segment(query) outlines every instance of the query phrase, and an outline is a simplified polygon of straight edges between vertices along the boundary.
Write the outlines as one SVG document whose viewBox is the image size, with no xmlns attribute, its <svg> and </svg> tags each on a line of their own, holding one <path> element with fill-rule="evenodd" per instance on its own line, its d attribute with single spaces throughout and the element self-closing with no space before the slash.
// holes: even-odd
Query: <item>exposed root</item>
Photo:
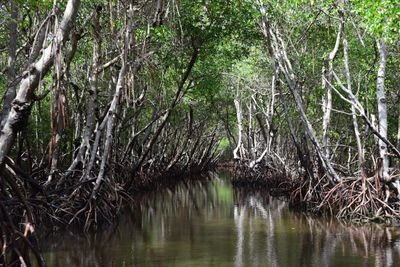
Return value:
<svg viewBox="0 0 400 267">
<path fill-rule="evenodd" d="M 80 182 L 81 172 L 77 171 L 61 182 L 62 177 L 55 175 L 53 183 L 45 184 L 47 176 L 44 172 L 36 177 L 35 181 L 31 182 L 29 177 L 20 175 L 12 168 L 4 168 L 1 174 L 5 179 L 0 184 L 0 266 L 17 266 L 15 264 L 26 264 L 22 266 L 31 266 L 30 261 L 36 258 L 37 266 L 45 266 L 34 231 L 39 225 L 41 229 L 56 230 L 62 228 L 78 228 L 86 231 L 98 229 L 104 226 L 111 225 L 117 221 L 122 209 L 135 203 L 134 197 L 138 192 L 154 190 L 176 183 L 185 179 L 190 179 L 192 175 L 207 172 L 211 165 L 197 165 L 193 164 L 183 172 L 177 167 L 164 172 L 161 168 L 137 172 L 135 176 L 129 174 L 130 169 L 119 166 L 110 166 L 96 194 L 92 193 L 97 178 L 95 173 Z M 12 162 L 7 162 L 12 166 Z"/>
<path fill-rule="evenodd" d="M 392 222 L 400 217 L 399 204 L 397 197 L 397 192 L 389 187 L 388 184 L 382 182 L 377 175 L 370 177 L 350 177 L 344 178 L 338 183 L 333 185 L 328 183 L 324 185 L 321 180 L 316 182 L 314 186 L 310 186 L 309 182 L 304 183 L 293 192 L 290 199 L 292 204 L 301 203 L 309 210 L 315 213 L 322 213 L 329 214 L 338 218 L 355 222 L 368 222 L 372 221 L 385 222 Z"/>
<path fill-rule="evenodd" d="M 322 176 L 312 179 L 306 176 L 301 183 L 299 178 L 293 179 L 283 171 L 278 171 L 284 168 L 274 168 L 273 164 L 261 164 L 250 168 L 246 162 L 241 161 L 236 163 L 233 174 L 232 185 L 240 187 L 263 188 L 267 188 L 272 195 L 287 196 L 292 208 L 307 210 L 315 214 L 327 214 L 342 220 L 356 222 L 380 222 L 389 223 L 398 222 L 400 217 L 400 209 L 398 181 L 396 176 L 389 181 L 385 182 L 379 177 L 379 170 L 376 170 L 374 175 L 369 177 L 344 177 L 337 183 L 332 183 L 326 176 Z"/>
<path fill-rule="evenodd" d="M 237 162 L 233 172 L 232 185 L 240 187 L 263 188 L 269 189 L 271 195 L 276 195 L 274 196 L 283 195 L 289 195 L 293 190 L 296 186 L 296 181 L 291 178 L 286 172 L 279 169 L 266 164 L 259 164 L 251 168 L 247 164 L 243 164 L 243 162 Z"/>
</svg>

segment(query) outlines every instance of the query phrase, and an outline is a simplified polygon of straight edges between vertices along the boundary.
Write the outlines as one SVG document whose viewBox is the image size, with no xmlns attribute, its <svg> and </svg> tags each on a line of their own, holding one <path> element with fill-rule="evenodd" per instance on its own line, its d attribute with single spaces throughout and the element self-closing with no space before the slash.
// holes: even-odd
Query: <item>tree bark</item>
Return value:
<svg viewBox="0 0 400 267">
<path fill-rule="evenodd" d="M 387 139 L 388 124 L 387 117 L 387 103 L 385 91 L 385 79 L 387 56 L 387 50 L 386 45 L 383 40 L 377 40 L 377 46 L 379 53 L 379 61 L 377 77 L 377 100 L 378 114 L 379 128 L 379 132 L 381 136 Z M 380 156 L 383 160 L 382 165 L 382 169 L 381 178 L 386 181 L 390 180 L 389 179 L 389 169 L 388 148 L 386 144 L 380 139 L 378 143 Z"/>
<path fill-rule="evenodd" d="M 86 162 L 89 157 L 90 151 L 90 138 L 92 134 L 95 123 L 96 115 L 95 117 L 97 106 L 97 89 L 99 70 L 101 49 L 100 22 L 100 17 L 101 9 L 97 7 L 95 14 L 93 22 L 93 26 L 92 30 L 94 38 L 93 51 L 93 58 L 91 74 L 89 78 L 89 82 L 90 86 L 89 91 L 89 97 L 87 106 L 86 119 L 86 123 L 83 130 L 82 137 L 82 142 L 80 146 L 77 154 L 67 172 L 68 173 L 74 170 L 80 161 L 84 166 L 84 162 Z"/>
<path fill-rule="evenodd" d="M 322 82 L 323 86 L 326 90 L 326 94 L 325 98 L 323 102 L 323 128 L 322 143 L 325 154 L 327 158 L 330 158 L 330 142 L 329 129 L 331 117 L 332 103 L 332 88 L 330 84 L 327 85 L 325 79 L 325 71 L 323 71 L 323 80 Z M 332 84 L 333 76 L 333 61 L 338 51 L 340 43 L 340 39 L 343 26 L 343 23 L 340 23 L 336 39 L 335 45 L 333 49 L 330 53 L 328 57 L 328 81 Z"/>
<path fill-rule="evenodd" d="M 366 174 L 364 166 L 365 161 L 364 156 L 364 150 L 360 134 L 357 118 L 355 105 L 351 105 L 351 108 L 353 124 L 354 132 L 356 140 L 358 152 L 358 161 L 359 169 L 361 173 L 361 177 L 366 177 Z M 352 84 L 349 63 L 349 50 L 347 37 L 344 27 L 343 30 L 343 38 L 342 42 L 343 42 L 344 64 L 347 87 L 348 91 L 352 93 Z M 341 14 L 341 19 L 343 23 L 343 14 Z"/>
<path fill-rule="evenodd" d="M 49 148 L 49 154 L 50 170 L 48 178 L 46 185 L 50 183 L 54 175 L 58 165 L 60 146 L 61 136 L 66 124 L 65 113 L 66 90 L 65 85 L 63 82 L 62 65 L 62 55 L 61 51 L 63 47 L 62 48 L 62 43 L 54 58 L 54 65 L 56 81 L 56 85 L 54 89 L 55 93 L 54 100 L 52 104 L 51 117 L 51 123 L 52 135 Z"/>
<path fill-rule="evenodd" d="M 242 155 L 241 151 L 242 145 L 242 134 L 243 130 L 242 123 L 242 114 L 240 104 L 238 99 L 234 99 L 234 103 L 235 105 L 237 118 L 238 134 L 238 138 L 237 145 L 233 152 L 234 159 L 239 159 L 241 160 L 243 155 Z"/>
<path fill-rule="evenodd" d="M 131 36 L 130 34 L 132 25 L 132 21 L 133 9 L 131 5 L 127 13 L 127 21 L 125 25 L 125 30 L 123 50 L 121 60 L 122 65 L 119 73 L 115 91 L 110 107 L 108 111 L 107 119 L 106 138 L 104 145 L 103 154 L 101 159 L 100 168 L 91 197 L 95 199 L 97 193 L 104 178 L 105 172 L 105 168 L 108 161 L 112 143 L 113 141 L 113 135 L 115 123 L 119 108 L 119 104 L 121 96 L 125 81 L 125 77 L 128 66 L 127 67 L 128 62 L 129 46 Z M 90 175 L 90 173 L 87 174 Z"/>
<path fill-rule="evenodd" d="M 0 134 L 0 166 L 4 161 L 4 159 L 10 151 L 15 139 L 16 133 L 25 128 L 29 117 L 33 101 L 34 92 L 38 86 L 40 81 L 48 72 L 54 61 L 54 57 L 61 44 L 65 42 L 68 36 L 74 22 L 80 4 L 80 0 L 69 0 L 66 7 L 63 18 L 57 31 L 55 41 L 44 49 L 41 58 L 35 63 L 28 67 L 28 70 L 24 73 L 15 98 L 12 102 L 10 112 L 5 121 L 4 126 Z"/>
</svg>

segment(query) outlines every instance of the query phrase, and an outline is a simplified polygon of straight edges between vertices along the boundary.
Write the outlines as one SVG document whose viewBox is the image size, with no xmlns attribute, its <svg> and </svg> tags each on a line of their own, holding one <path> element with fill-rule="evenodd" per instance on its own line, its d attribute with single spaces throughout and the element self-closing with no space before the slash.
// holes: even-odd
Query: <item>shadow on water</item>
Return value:
<svg viewBox="0 0 400 267">
<path fill-rule="evenodd" d="M 400 230 L 376 225 L 360 226 L 347 226 L 332 220 L 316 219 L 303 214 L 290 211 L 284 201 L 268 196 L 267 192 L 233 189 L 227 177 L 220 175 L 209 181 L 194 181 L 183 183 L 171 188 L 137 197 L 136 202 L 115 227 L 96 234 L 88 234 L 66 233 L 50 235 L 42 238 L 42 246 L 49 266 L 236 266 L 394 266 L 400 259 Z"/>
</svg>

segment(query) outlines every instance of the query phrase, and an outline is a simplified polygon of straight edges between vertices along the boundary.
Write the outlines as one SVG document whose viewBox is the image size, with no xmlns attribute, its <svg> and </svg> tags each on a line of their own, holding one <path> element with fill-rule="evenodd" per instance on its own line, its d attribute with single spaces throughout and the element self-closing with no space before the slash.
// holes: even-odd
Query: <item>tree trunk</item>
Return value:
<svg viewBox="0 0 400 267">
<path fill-rule="evenodd" d="M 142 166 L 146 158 L 156 142 L 163 130 L 167 122 L 172 111 L 181 100 L 185 93 L 185 85 L 199 56 L 200 49 L 201 43 L 199 46 L 193 45 L 193 51 L 189 62 L 184 72 L 180 81 L 179 82 L 178 87 L 172 102 L 169 107 L 161 117 L 160 115 L 160 124 L 157 128 L 151 139 L 147 143 L 137 163 L 134 167 L 131 172 L 131 178 L 127 184 L 126 183 L 126 188 L 129 189 L 133 183 L 136 173 Z"/>
<path fill-rule="evenodd" d="M 400 149 L 400 113 L 398 116 L 398 127 L 396 141 L 396 145 L 397 149 Z M 400 112 L 400 107 L 398 109 Z M 398 102 L 399 104 L 400 102 L 400 101 Z"/>
<path fill-rule="evenodd" d="M 353 122 L 353 126 L 357 145 L 358 153 L 358 161 L 359 169 L 361 173 L 361 177 L 366 177 L 366 175 L 364 165 L 364 150 L 360 135 L 360 133 L 357 118 L 355 105 L 351 105 L 351 109 Z M 348 52 L 349 52 L 347 36 L 344 27 L 343 30 L 343 42 L 344 64 L 345 72 L 347 87 L 348 91 L 352 93 L 352 84 L 350 71 L 349 64 L 349 57 Z M 343 15 L 341 15 L 341 19 L 343 23 Z"/>
<path fill-rule="evenodd" d="M 298 110 L 300 114 L 300 118 L 303 124 L 306 133 L 312 143 L 323 166 L 323 167 L 327 174 L 328 178 L 332 183 L 336 183 L 341 179 L 333 168 L 329 159 L 325 155 L 317 139 L 313 128 L 307 117 L 304 107 L 302 99 L 298 91 L 298 87 L 291 63 L 287 56 L 286 46 L 282 39 L 279 37 L 279 33 L 276 28 L 274 33 L 270 27 L 265 8 L 260 1 L 259 6 L 262 18 L 261 28 L 265 37 L 266 37 L 268 41 L 270 55 L 272 59 L 278 66 L 280 70 L 284 75 L 288 88 L 294 99 Z"/>
<path fill-rule="evenodd" d="M 328 59 L 328 76 L 327 80 L 331 83 L 327 85 L 325 79 L 325 71 L 323 71 L 323 80 L 322 82 L 323 86 L 326 90 L 326 95 L 323 101 L 323 131 L 322 142 L 325 155 L 329 160 L 330 156 L 330 146 L 329 127 L 331 118 L 332 100 L 332 88 L 330 84 L 332 84 L 333 76 L 333 61 L 339 49 L 341 32 L 342 32 L 343 23 L 340 23 L 339 28 L 336 39 L 335 45 L 333 49 L 330 53 Z"/>
<path fill-rule="evenodd" d="M 113 135 L 115 120 L 117 116 L 119 108 L 119 104 L 121 96 L 125 81 L 125 77 L 127 68 L 128 60 L 130 38 L 130 34 L 132 25 L 132 21 L 133 9 L 131 5 L 130 8 L 127 12 L 127 21 L 125 25 L 125 32 L 123 46 L 123 52 L 121 57 L 122 65 L 119 73 L 115 91 L 110 107 L 108 111 L 108 115 L 106 133 L 106 140 L 104 146 L 103 154 L 101 159 L 100 168 L 95 184 L 94 188 L 92 192 L 92 198 L 96 198 L 96 195 L 104 178 L 106 163 L 107 165 L 113 139 Z"/>
<path fill-rule="evenodd" d="M 234 102 L 236 110 L 237 117 L 238 133 L 238 138 L 237 145 L 233 152 L 234 159 L 239 159 L 241 160 L 243 155 L 242 155 L 241 151 L 242 143 L 242 134 L 243 130 L 242 123 L 242 114 L 240 104 L 238 99 L 234 99 Z"/>
<path fill-rule="evenodd" d="M 8 155 L 14 142 L 15 138 L 17 132 L 25 128 L 29 117 L 33 101 L 34 92 L 38 86 L 40 81 L 48 72 L 54 61 L 54 57 L 61 44 L 65 42 L 74 22 L 80 4 L 80 0 L 69 0 L 66 7 L 63 18 L 57 31 L 54 42 L 44 49 L 41 58 L 35 63 L 29 66 L 27 71 L 23 75 L 16 97 L 12 102 L 10 112 L 5 120 L 4 126 L 0 134 L 0 165 L 4 162 L 4 158 Z"/>
<path fill-rule="evenodd" d="M 62 45 L 61 45 L 55 56 L 54 65 L 56 80 L 55 93 L 54 100 L 52 104 L 51 117 L 51 123 L 52 135 L 49 148 L 49 156 L 50 170 L 48 178 L 46 185 L 50 183 L 53 177 L 58 165 L 60 146 L 62 132 L 65 127 L 65 102 L 66 98 L 65 93 L 65 86 L 62 81 L 63 80 L 62 69 L 62 55 L 61 53 Z"/>
<path fill-rule="evenodd" d="M 95 124 L 97 105 L 97 83 L 99 71 L 101 48 L 100 23 L 100 15 L 101 9 L 97 7 L 93 23 L 93 34 L 94 38 L 93 51 L 93 55 L 92 70 L 89 79 L 90 86 L 89 91 L 89 98 L 87 108 L 86 119 L 86 123 L 83 130 L 82 138 L 82 142 L 80 146 L 77 154 L 67 172 L 73 171 L 80 162 L 84 163 L 88 160 L 90 152 L 90 137 L 92 136 L 93 130 Z"/>
<path fill-rule="evenodd" d="M 387 117 L 387 102 L 385 92 L 385 77 L 387 57 L 387 50 L 386 45 L 383 40 L 377 40 L 377 46 L 379 53 L 379 61 L 377 77 L 377 98 L 378 114 L 379 128 L 379 132 L 381 136 L 387 139 L 388 124 Z M 390 180 L 389 179 L 389 168 L 388 149 L 386 144 L 380 139 L 378 140 L 380 157 L 383 159 L 382 165 L 382 169 L 381 178 L 386 181 Z"/>
</svg>

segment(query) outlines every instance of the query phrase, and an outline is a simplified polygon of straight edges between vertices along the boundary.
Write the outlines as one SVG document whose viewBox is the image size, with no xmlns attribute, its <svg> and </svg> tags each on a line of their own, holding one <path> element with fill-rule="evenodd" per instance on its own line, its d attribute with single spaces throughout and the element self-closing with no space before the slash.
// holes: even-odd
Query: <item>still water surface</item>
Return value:
<svg viewBox="0 0 400 267">
<path fill-rule="evenodd" d="M 87 267 L 108 266 L 272 266 L 400 266 L 400 230 L 394 227 L 372 226 L 355 227 L 342 225 L 333 220 L 315 219 L 300 213 L 291 212 L 284 201 L 271 197 L 265 192 L 252 192 L 233 189 L 228 179 L 221 174 L 210 181 L 183 183 L 173 188 L 141 197 L 128 213 L 122 217 L 118 225 L 111 229 L 96 234 L 82 235 L 64 233 L 45 237 L 41 241 L 42 248 L 49 266 L 82 266 Z"/>
</svg>

